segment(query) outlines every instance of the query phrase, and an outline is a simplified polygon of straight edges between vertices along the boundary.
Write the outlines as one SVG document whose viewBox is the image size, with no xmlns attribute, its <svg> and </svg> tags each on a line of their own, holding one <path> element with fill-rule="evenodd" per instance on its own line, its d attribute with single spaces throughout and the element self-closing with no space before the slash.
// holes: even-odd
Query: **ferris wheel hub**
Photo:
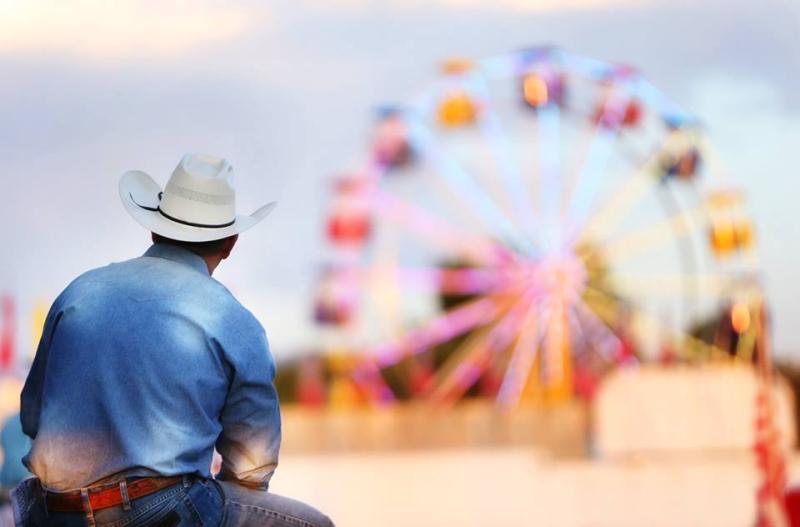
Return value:
<svg viewBox="0 0 800 527">
<path fill-rule="evenodd" d="M 579 300 L 586 286 L 588 274 L 583 260 L 577 255 L 573 253 L 547 255 L 537 260 L 533 260 L 523 265 L 521 288 L 523 293 L 531 295 L 537 301 L 559 300 L 568 303 L 573 303 Z"/>
</svg>

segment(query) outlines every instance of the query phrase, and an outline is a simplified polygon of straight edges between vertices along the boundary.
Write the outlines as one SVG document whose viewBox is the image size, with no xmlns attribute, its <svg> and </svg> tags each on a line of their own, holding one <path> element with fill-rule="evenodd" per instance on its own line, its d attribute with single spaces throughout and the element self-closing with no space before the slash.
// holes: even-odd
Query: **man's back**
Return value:
<svg viewBox="0 0 800 527">
<path fill-rule="evenodd" d="M 26 463 L 48 488 L 59 491 L 74 489 L 114 476 L 195 474 L 207 477 L 215 443 L 224 457 L 223 475 L 250 485 L 265 487 L 277 461 L 280 433 L 278 405 L 272 382 L 274 367 L 261 326 L 219 283 L 209 277 L 203 258 L 176 246 L 157 244 L 145 256 L 91 271 L 76 279 L 57 299 L 50 313 L 37 356 L 23 394 L 22 422 L 25 432 L 35 438 Z"/>
</svg>

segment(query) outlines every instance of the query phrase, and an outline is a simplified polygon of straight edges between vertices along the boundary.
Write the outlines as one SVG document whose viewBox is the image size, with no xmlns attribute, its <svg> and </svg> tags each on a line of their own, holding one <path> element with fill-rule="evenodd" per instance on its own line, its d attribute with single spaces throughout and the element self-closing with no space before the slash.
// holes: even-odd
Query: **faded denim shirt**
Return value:
<svg viewBox="0 0 800 527">
<path fill-rule="evenodd" d="M 99 480 L 112 480 L 123 476 L 196 474 L 208 478 L 215 445 L 224 460 L 218 478 L 265 490 L 277 464 L 281 433 L 279 405 L 273 382 L 275 368 L 263 327 L 220 283 L 210 277 L 204 258 L 174 245 L 156 244 L 141 257 L 90 271 L 74 280 L 51 306 L 35 358 L 22 393 L 21 418 L 24 432 L 33 439 L 31 449 L 22 461 L 48 488 L 58 491 L 77 489 Z"/>
</svg>

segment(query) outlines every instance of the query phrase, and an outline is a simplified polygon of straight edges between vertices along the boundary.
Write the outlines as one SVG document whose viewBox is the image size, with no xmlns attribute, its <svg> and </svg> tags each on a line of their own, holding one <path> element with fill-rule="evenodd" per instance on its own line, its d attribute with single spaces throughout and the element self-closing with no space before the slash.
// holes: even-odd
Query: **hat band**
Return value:
<svg viewBox="0 0 800 527">
<path fill-rule="evenodd" d="M 207 224 L 202 224 L 185 221 L 171 216 L 164 212 L 160 207 L 155 208 L 162 216 L 172 221 L 185 225 L 194 227 L 207 228 L 223 228 L 231 226 L 235 223 L 235 219 L 229 222 L 222 224 L 211 225 Z"/>
<path fill-rule="evenodd" d="M 235 219 L 229 222 L 222 224 L 217 224 L 213 225 L 209 224 L 203 224 L 190 222 L 176 218 L 166 213 L 158 206 L 154 208 L 142 205 L 136 202 L 136 201 L 130 193 L 129 194 L 132 200 L 138 206 L 143 209 L 160 213 L 164 217 L 174 222 L 188 226 L 203 228 L 223 228 L 231 226 L 235 223 Z M 159 193 L 159 200 L 160 198 L 162 193 Z"/>
</svg>

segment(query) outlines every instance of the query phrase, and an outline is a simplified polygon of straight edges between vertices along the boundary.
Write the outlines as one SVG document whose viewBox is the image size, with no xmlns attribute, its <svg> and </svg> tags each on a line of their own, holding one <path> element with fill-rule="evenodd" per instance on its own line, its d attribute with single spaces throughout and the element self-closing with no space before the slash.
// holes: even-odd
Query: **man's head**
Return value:
<svg viewBox="0 0 800 527">
<path fill-rule="evenodd" d="M 274 202 L 264 205 L 248 216 L 236 214 L 236 198 L 233 183 L 233 169 L 225 159 L 207 155 L 189 154 L 182 158 L 163 189 L 147 174 L 141 171 L 129 171 L 122 176 L 119 185 L 120 196 L 127 210 L 136 221 L 153 233 L 153 242 L 158 243 L 167 243 L 185 248 L 205 258 L 211 271 L 229 255 L 237 239 L 237 235 L 255 225 L 270 213 L 275 206 Z"/>
<path fill-rule="evenodd" d="M 209 274 L 212 274 L 221 261 L 227 258 L 230 254 L 238 239 L 238 234 L 233 235 L 220 239 L 202 242 L 191 242 L 176 240 L 162 236 L 154 232 L 151 235 L 153 243 L 174 245 L 188 250 L 204 258 L 209 270 Z"/>
</svg>

